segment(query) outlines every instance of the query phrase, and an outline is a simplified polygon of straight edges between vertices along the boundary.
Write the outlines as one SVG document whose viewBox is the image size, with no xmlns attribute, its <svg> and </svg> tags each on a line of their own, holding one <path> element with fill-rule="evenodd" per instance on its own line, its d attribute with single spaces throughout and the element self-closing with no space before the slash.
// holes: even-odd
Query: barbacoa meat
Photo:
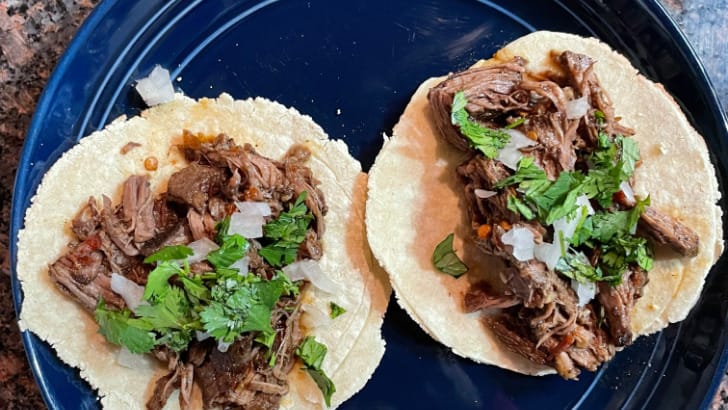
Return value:
<svg viewBox="0 0 728 410">
<path fill-rule="evenodd" d="M 147 176 L 135 175 L 128 178 L 123 185 L 121 203 L 114 205 L 109 197 L 102 197 L 101 203 L 91 197 L 71 223 L 76 240 L 69 244 L 68 251 L 50 266 L 49 273 L 54 284 L 92 313 L 102 297 L 108 308 L 123 309 L 126 305 L 122 297 L 110 289 L 112 271 L 144 286 L 152 266 L 142 262 L 145 257 L 166 246 L 184 244 L 206 237 L 214 240 L 215 223 L 236 210 L 235 201 L 263 201 L 269 204 L 275 217 L 284 210 L 303 192 L 307 193 L 306 204 L 315 218 L 299 250 L 299 258 L 321 259 L 322 253 L 320 238 L 324 231 L 324 216 L 327 211 L 326 202 L 311 171 L 305 164 L 311 154 L 305 146 L 294 145 L 279 162 L 258 154 L 249 143 L 241 147 L 224 134 L 209 138 L 184 131 L 181 149 L 191 164 L 170 176 L 166 191 L 155 198 L 152 194 Z M 301 296 L 284 296 L 278 302 L 271 315 L 271 324 L 276 333 L 272 348 L 276 355 L 276 364 L 271 368 L 266 352 L 254 339 L 256 334 L 243 334 L 223 354 L 212 339 L 192 342 L 187 350 L 178 354 L 164 347 L 155 348 L 152 354 L 167 365 L 169 372 L 157 380 L 146 407 L 151 410 L 162 409 L 175 389 L 180 391 L 180 407 L 189 408 L 193 384 L 201 388 L 205 408 L 219 407 L 234 409 L 277 409 L 282 396 L 288 392 L 287 376 L 295 362 L 294 352 L 304 336 L 299 328 Z M 269 279 L 276 271 L 256 253 L 262 245 L 251 239 L 249 271 Z M 205 261 L 190 265 L 191 272 L 199 274 L 213 270 Z"/>
<path fill-rule="evenodd" d="M 548 228 L 534 220 L 526 221 L 509 203 L 509 197 L 517 194 L 514 185 L 499 189 L 495 186 L 513 173 L 499 161 L 486 158 L 471 147 L 469 141 L 451 121 L 451 111 L 454 94 L 462 91 L 468 102 L 466 108 L 472 119 L 487 127 L 497 129 L 513 123 L 518 118 L 526 119 L 517 126 L 519 131 L 536 141 L 535 145 L 520 149 L 554 182 L 563 171 L 586 169 L 589 165 L 584 158 L 597 149 L 600 134 L 631 136 L 634 131 L 620 124 L 611 101 L 593 71 L 595 61 L 587 55 L 567 51 L 552 55 L 553 63 L 563 68 L 561 76 L 531 75 L 525 72 L 525 60 L 517 57 L 506 63 L 471 69 L 452 75 L 429 91 L 428 99 L 440 137 L 458 149 L 470 152 L 472 156 L 456 169 L 463 184 L 475 244 L 484 253 L 502 258 L 506 266 L 499 276 L 501 283 L 496 286 L 482 282 L 473 284 L 464 296 L 463 307 L 466 313 L 489 309 L 484 321 L 505 346 L 535 363 L 554 367 L 560 375 L 569 379 L 577 378 L 582 368 L 593 371 L 614 355 L 615 348 L 632 343 L 631 310 L 648 280 L 647 272 L 632 265 L 615 284 L 597 282 L 598 295 L 594 300 L 581 306 L 567 278 L 535 259 L 520 262 L 512 254 L 512 248 L 499 240 L 506 231 L 515 226 L 531 230 L 537 245 L 550 235 Z M 657 244 L 669 246 L 682 255 L 695 256 L 698 250 L 698 236 L 689 228 L 652 207 L 646 207 L 639 220 L 639 233 L 652 237 Z M 588 103 L 588 111 L 577 118 L 568 118 L 567 109 L 568 101 L 582 99 Z M 618 209 L 630 209 L 636 205 L 635 201 L 628 202 L 624 196 L 616 199 Z M 477 190 L 496 191 L 494 195 L 483 197 L 476 194 Z M 595 249 L 590 256 L 594 265 L 599 257 L 599 251 Z"/>
</svg>

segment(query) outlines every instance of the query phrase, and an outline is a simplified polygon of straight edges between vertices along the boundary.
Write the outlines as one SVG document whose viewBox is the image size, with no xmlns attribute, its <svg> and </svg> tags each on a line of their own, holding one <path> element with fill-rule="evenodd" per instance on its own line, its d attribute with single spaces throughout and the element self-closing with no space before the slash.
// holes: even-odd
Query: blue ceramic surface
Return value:
<svg viewBox="0 0 728 410">
<path fill-rule="evenodd" d="M 383 132 L 389 133 L 417 85 L 427 77 L 465 68 L 479 58 L 486 57 L 508 41 L 537 29 L 558 30 L 599 37 L 627 56 L 647 76 L 663 83 L 685 108 L 695 127 L 706 137 L 723 186 L 726 175 L 726 122 L 710 83 L 689 45 L 656 1 L 554 1 L 394 0 L 344 1 L 225 1 L 106 0 L 100 4 L 82 27 L 51 78 L 37 108 L 18 170 L 12 212 L 11 237 L 15 239 L 28 203 L 42 175 L 57 158 L 76 141 L 122 113 L 135 114 L 142 104 L 130 89 L 134 79 L 146 75 L 156 63 L 171 69 L 176 86 L 192 97 L 215 96 L 224 90 L 237 98 L 262 95 L 311 115 L 332 137 L 344 139 L 367 170 L 381 146 Z M 424 334 L 395 303 L 390 304 L 383 330 L 388 347 L 382 363 L 366 387 L 342 408 L 346 409 L 430 409 L 693 408 L 706 407 L 728 362 L 727 339 L 728 281 L 724 257 L 709 276 L 702 298 L 687 320 L 651 337 L 642 338 L 593 375 L 585 372 L 578 382 L 567 382 L 554 375 L 535 379 L 458 358 Z M 95 394 L 76 372 L 59 361 L 49 346 L 27 332 L 23 334 L 29 360 L 50 409 L 98 408 Z M 16 309 L 22 299 L 19 283 L 13 275 Z M 17 250 L 14 243 L 10 247 L 13 267 Z"/>
</svg>

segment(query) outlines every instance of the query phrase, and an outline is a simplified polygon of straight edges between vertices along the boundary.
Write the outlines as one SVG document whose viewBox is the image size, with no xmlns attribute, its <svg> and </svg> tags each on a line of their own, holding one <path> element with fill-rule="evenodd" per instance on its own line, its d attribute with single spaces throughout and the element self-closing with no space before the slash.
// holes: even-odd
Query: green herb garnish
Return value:
<svg viewBox="0 0 728 410">
<path fill-rule="evenodd" d="M 301 343 L 296 350 L 296 354 L 303 362 L 305 366 L 304 368 L 316 383 L 323 395 L 327 406 L 331 405 L 330 401 L 332 396 L 336 391 L 334 384 L 321 368 L 324 359 L 327 352 L 327 347 L 316 341 L 314 337 L 308 335 Z"/>
<path fill-rule="evenodd" d="M 455 277 L 459 277 L 469 269 L 456 254 L 453 248 L 453 244 L 454 234 L 451 233 L 442 241 L 437 245 L 432 258 L 433 264 L 439 271 Z"/>
<path fill-rule="evenodd" d="M 468 102 L 463 91 L 459 91 L 454 96 L 451 111 L 451 120 L 452 124 L 458 126 L 461 134 L 467 138 L 472 147 L 480 151 L 488 158 L 492 159 L 498 156 L 498 152 L 507 144 L 510 139 L 510 135 L 500 130 L 494 130 L 483 126 L 471 119 L 470 115 L 465 108 Z"/>
<path fill-rule="evenodd" d="M 329 303 L 330 309 L 330 316 L 333 320 L 347 311 L 342 307 L 332 301 L 332 302 Z"/>
<path fill-rule="evenodd" d="M 148 256 L 142 261 L 145 263 L 152 263 L 162 261 L 179 260 L 184 259 L 193 254 L 193 250 L 185 245 L 173 245 L 164 247 Z"/>
<path fill-rule="evenodd" d="M 305 236 L 313 217 L 305 204 L 305 200 L 307 196 L 307 192 L 303 191 L 298 197 L 294 203 L 287 212 L 282 212 L 277 219 L 270 222 L 264 226 L 264 238 L 270 242 L 258 252 L 271 266 L 278 267 L 289 264 L 295 261 L 301 243 L 305 240 Z"/>
</svg>

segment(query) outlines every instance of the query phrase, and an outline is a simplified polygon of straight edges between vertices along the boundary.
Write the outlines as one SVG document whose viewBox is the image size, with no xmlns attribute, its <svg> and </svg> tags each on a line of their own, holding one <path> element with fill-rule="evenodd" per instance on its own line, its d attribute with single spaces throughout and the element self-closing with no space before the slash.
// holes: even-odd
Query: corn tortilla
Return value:
<svg viewBox="0 0 728 410">
<path fill-rule="evenodd" d="M 186 165 L 186 160 L 172 145 L 181 142 L 182 129 L 207 135 L 227 134 L 239 144 L 251 143 L 258 153 L 277 160 L 295 143 L 305 144 L 312 153 L 308 165 L 319 182 L 330 209 L 325 217 L 326 231 L 322 238 L 324 254 L 319 263 L 322 269 L 340 288 L 336 295 L 326 294 L 314 288 L 303 295 L 305 303 L 327 314 L 331 300 L 347 309 L 345 314 L 308 332 L 330 348 L 321 368 L 333 379 L 337 391 L 332 398 L 333 408 L 358 391 L 370 377 L 383 355 L 384 345 L 380 330 L 390 290 L 386 277 L 369 253 L 364 228 L 364 207 L 367 178 L 343 141 L 330 139 L 312 119 L 280 104 L 263 99 L 235 100 L 225 93 L 214 99 L 193 100 L 178 93 L 173 101 L 149 109 L 130 119 L 119 118 L 104 129 L 85 138 L 60 158 L 45 175 L 26 214 L 24 228 L 19 232 L 17 272 L 24 294 L 20 318 L 21 329 L 31 331 L 50 344 L 65 363 L 80 369 L 81 376 L 96 389 L 104 408 L 118 409 L 142 408 L 152 391 L 152 381 L 165 372 L 160 364 L 149 358 L 140 358 L 138 368 L 121 367 L 116 360 L 118 349 L 99 335 L 93 317 L 53 285 L 48 274 L 48 266 L 64 252 L 71 237 L 70 222 L 89 197 L 106 195 L 118 203 L 122 182 L 134 174 L 148 174 L 153 192 L 165 191 L 168 177 Z M 282 401 L 282 407 L 325 408 L 318 387 L 311 393 L 297 368 L 290 374 L 291 392 Z M 143 164 L 147 157 L 155 157 L 159 164 L 157 171 L 147 171 Z M 120 149 L 130 142 L 142 144 L 124 154 Z M 178 408 L 177 400 L 173 395 L 165 408 Z M 357 361 L 347 360 L 353 351 L 361 352 Z"/>
<path fill-rule="evenodd" d="M 478 314 L 465 314 L 462 310 L 462 298 L 471 281 L 498 275 L 499 265 L 479 252 L 469 240 L 470 226 L 455 169 L 468 155 L 451 147 L 438 136 L 427 99 L 428 90 L 443 80 L 445 76 L 426 80 L 416 91 L 371 169 L 366 214 L 367 231 L 372 251 L 389 275 L 398 302 L 426 332 L 461 356 L 527 374 L 544 374 L 553 370 L 529 362 L 503 348 L 491 332 L 481 322 Z M 622 116 L 622 124 L 634 129 L 642 160 L 635 173 L 635 193 L 643 197 L 649 193 L 652 206 L 676 218 L 696 231 L 700 238 L 699 254 L 693 258 L 681 258 L 671 251 L 659 249 L 642 298 L 638 299 L 632 313 L 632 329 L 636 336 L 650 334 L 685 318 L 699 297 L 706 275 L 723 250 L 721 219 L 722 211 L 716 204 L 721 195 L 704 140 L 692 127 L 676 103 L 663 87 L 646 79 L 622 56 L 597 40 L 568 34 L 542 31 L 519 38 L 498 51 L 491 60 L 481 61 L 475 65 L 499 64 L 519 55 L 528 60 L 527 71 L 538 73 L 561 70 L 550 59 L 551 52 L 571 51 L 588 55 L 597 61 L 593 68 L 603 87 L 612 99 L 617 116 Z M 438 243 L 451 232 L 455 233 L 454 247 L 472 271 L 456 279 L 436 271 L 431 261 L 432 253 Z"/>
</svg>

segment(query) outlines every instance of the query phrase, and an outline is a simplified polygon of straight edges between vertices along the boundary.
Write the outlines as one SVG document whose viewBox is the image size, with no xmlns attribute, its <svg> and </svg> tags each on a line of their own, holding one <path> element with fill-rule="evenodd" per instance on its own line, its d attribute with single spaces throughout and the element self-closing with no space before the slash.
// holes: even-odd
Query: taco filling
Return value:
<svg viewBox="0 0 728 410">
<path fill-rule="evenodd" d="M 94 315 L 103 337 L 134 353 L 150 353 L 166 364 L 169 373 L 156 380 L 146 408 L 161 409 L 175 390 L 180 390 L 180 408 L 189 407 L 194 384 L 201 390 L 204 407 L 275 409 L 289 389 L 287 376 L 299 356 L 305 369 L 320 388 L 328 405 L 335 386 L 320 367 L 328 348 L 311 337 L 305 337 L 301 322 L 304 287 L 315 286 L 326 292 L 335 292 L 336 285 L 322 273 L 316 261 L 321 259 L 326 201 L 310 169 L 305 164 L 311 154 L 304 145 L 293 145 L 280 161 L 260 156 L 249 143 L 241 147 L 223 134 L 213 138 L 185 131 L 180 149 L 190 164 L 170 176 L 166 191 L 154 197 L 147 176 L 133 175 L 124 182 L 121 203 L 114 205 L 106 195 L 100 202 L 92 197 L 71 223 L 75 239 L 69 246 L 68 252 L 52 263 L 48 272 L 56 285 Z"/>
<path fill-rule="evenodd" d="M 698 254 L 699 237 L 691 228 L 659 210 L 659 204 L 651 204 L 649 196 L 641 197 L 633 193 L 634 169 L 640 166 L 640 156 L 633 130 L 621 124 L 610 99 L 594 72 L 595 60 L 586 55 L 567 51 L 550 55 L 560 74 L 526 72 L 526 61 L 518 56 L 505 63 L 473 68 L 452 75 L 429 91 L 428 98 L 440 136 L 454 147 L 473 154 L 456 169 L 464 187 L 473 241 L 482 252 L 502 259 L 505 266 L 495 283 L 473 282 L 463 299 L 465 312 L 485 311 L 484 320 L 503 345 L 534 363 L 554 367 L 563 378 L 575 379 L 583 368 L 592 371 L 615 354 L 615 349 L 632 343 L 631 310 L 648 281 L 653 261 L 653 245 L 672 248 L 674 257 L 692 257 Z M 452 236 L 436 249 L 432 259 L 439 270 L 457 276 L 468 270 L 452 251 Z"/>
</svg>

